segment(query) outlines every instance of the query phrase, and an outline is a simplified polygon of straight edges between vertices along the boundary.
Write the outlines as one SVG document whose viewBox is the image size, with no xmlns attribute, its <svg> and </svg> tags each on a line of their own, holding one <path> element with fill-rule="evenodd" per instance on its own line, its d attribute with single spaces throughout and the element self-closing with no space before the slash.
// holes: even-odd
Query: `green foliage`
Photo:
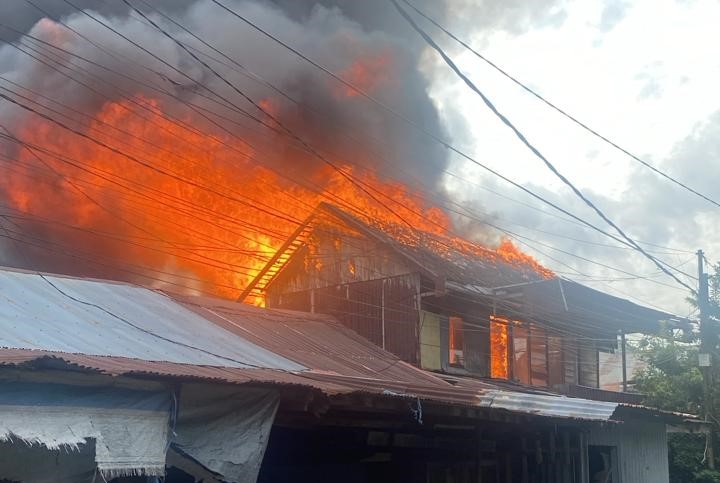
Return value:
<svg viewBox="0 0 720 483">
<path fill-rule="evenodd" d="M 645 337 L 636 346 L 641 356 L 647 363 L 646 369 L 636 376 L 635 380 L 638 391 L 646 395 L 645 404 L 667 410 L 695 414 L 701 414 L 703 397 L 703 378 L 698 367 L 699 335 L 696 331 L 683 334 L 668 333 L 668 337 Z M 672 433 L 668 435 L 670 478 L 671 483 L 720 483 L 720 471 L 709 470 L 702 462 L 705 448 L 705 434 Z M 720 353 L 716 352 L 718 340 L 715 329 L 720 326 L 720 264 L 715 264 L 709 278 L 710 299 L 709 316 L 714 340 L 713 349 L 715 362 L 720 361 Z M 720 384 L 714 384 L 712 398 L 715 402 L 712 412 L 716 423 L 720 418 Z M 720 375 L 715 367 L 714 381 L 718 381 Z M 697 300 L 689 299 L 690 304 L 697 307 Z M 720 448 L 717 441 L 715 447 Z"/>
<path fill-rule="evenodd" d="M 645 404 L 667 410 L 696 414 L 700 414 L 703 395 L 703 383 L 701 374 L 697 366 L 698 356 L 698 343 L 679 342 L 673 339 L 645 338 L 637 345 L 641 355 L 648 363 L 647 368 L 635 378 L 638 391 L 646 395 Z M 670 478 L 671 483 L 720 483 L 720 472 L 708 470 L 702 462 L 706 437 L 701 434 L 672 433 L 668 435 Z"/>
<path fill-rule="evenodd" d="M 673 411 L 677 411 L 686 413 L 699 414 L 703 395 L 702 376 L 697 366 L 698 355 L 698 347 L 694 344 L 679 343 L 674 340 L 666 340 L 655 338 L 644 338 L 639 345 L 640 356 L 648 363 L 647 368 L 635 377 L 636 386 L 639 391 L 646 395 L 645 403 L 651 406 Z"/>
</svg>

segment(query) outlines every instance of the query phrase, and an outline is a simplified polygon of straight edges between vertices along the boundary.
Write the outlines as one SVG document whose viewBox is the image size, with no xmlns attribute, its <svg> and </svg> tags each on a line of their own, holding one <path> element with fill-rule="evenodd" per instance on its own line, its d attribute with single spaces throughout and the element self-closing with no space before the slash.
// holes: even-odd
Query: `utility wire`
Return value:
<svg viewBox="0 0 720 483">
<path fill-rule="evenodd" d="M 616 230 L 619 235 L 634 247 L 639 252 L 651 261 L 662 271 L 694 294 L 695 290 L 662 265 L 658 260 L 647 252 L 631 238 L 601 210 L 589 199 L 548 160 L 512 123 L 509 119 L 500 112 L 490 100 L 457 66 L 454 62 L 444 51 L 412 18 L 399 4 L 396 0 L 389 0 L 395 7 L 400 14 L 411 26 L 443 59 L 448 65 L 464 82 L 469 88 L 479 95 L 488 108 L 508 127 L 529 150 L 545 164 L 548 169 L 566 185 L 587 205 L 601 218 L 609 225 Z"/>
<path fill-rule="evenodd" d="M 273 41 L 320 70 L 380 108 L 405 122 L 444 147 L 526 193 L 581 223 L 622 244 L 635 248 L 635 245 L 600 228 L 570 212 L 487 166 L 471 156 L 465 153 L 437 135 L 429 131 L 404 115 L 395 110 L 315 61 L 290 45 L 284 42 L 249 20 L 236 11 L 228 7 L 217 0 L 210 0 L 230 14 Z M 668 272 L 671 277 L 676 278 L 673 274 Z M 684 284 L 685 288 L 691 288 Z"/>
<path fill-rule="evenodd" d="M 181 29 L 206 47 L 217 53 L 233 65 L 232 66 L 219 60 L 200 50 L 199 50 L 188 44 L 184 44 L 198 53 L 242 74 L 266 87 L 297 105 L 301 104 L 300 102 L 284 91 L 251 71 L 245 66 L 229 56 L 189 29 L 165 13 L 156 8 L 154 8 L 144 0 L 138 0 L 138 1 Z M 302 107 L 307 109 L 316 114 L 320 114 L 311 107 L 313 106 L 302 105 Z M 544 213 L 553 216 L 557 216 L 561 219 L 569 221 L 552 213 L 539 210 Z M 458 177 L 448 171 L 444 171 L 447 175 Z M 349 134 L 347 137 L 352 140 L 359 141 Z M 623 247 L 627 249 L 635 249 L 632 247 Z M 141 22 L 145 25 L 151 25 L 146 22 Z M 511 198 L 507 198 L 512 201 L 519 202 Z M 527 205 L 532 208 L 537 209 L 535 206 Z M 495 195 L 504 196 L 496 192 Z M 345 130 L 342 135 L 346 135 Z"/>
<path fill-rule="evenodd" d="M 501 74 L 542 102 L 588 132 L 592 134 L 637 162 L 673 183 L 720 208 L 720 203 L 701 193 L 657 168 L 619 145 L 553 103 L 522 82 L 479 52 L 467 43 L 455 35 L 408 0 L 401 0 L 418 14 L 461 45 Z"/>
<path fill-rule="evenodd" d="M 195 60 L 266 116 L 277 124 L 289 135 L 298 142 L 313 155 L 336 171 L 354 185 L 360 189 L 367 195 L 386 209 L 402 222 L 412 229 L 413 225 L 389 206 L 381 201 L 368 190 L 333 162 L 328 159 L 300 136 L 290 129 L 279 119 L 241 90 L 206 62 L 199 58 L 196 54 L 161 27 L 141 11 L 133 6 L 128 0 L 122 0 L 131 10 L 141 16 L 160 32 L 177 45 Z"/>
</svg>

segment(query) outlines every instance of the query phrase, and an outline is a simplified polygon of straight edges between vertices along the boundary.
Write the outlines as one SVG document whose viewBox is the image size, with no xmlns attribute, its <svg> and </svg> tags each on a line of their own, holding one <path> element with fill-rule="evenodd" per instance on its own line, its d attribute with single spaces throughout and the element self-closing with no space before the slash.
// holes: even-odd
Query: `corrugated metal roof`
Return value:
<svg viewBox="0 0 720 483">
<path fill-rule="evenodd" d="M 305 369 L 302 365 L 295 363 L 242 338 L 233 336 L 224 329 L 178 304 L 165 295 L 140 287 L 119 283 L 70 278 L 15 271 L 0 270 L 0 347 L 42 350 L 104 356 L 114 356 L 144 360 L 227 367 L 259 367 L 295 371 Z"/>
<path fill-rule="evenodd" d="M 540 313 L 548 319 L 559 318 L 585 321 L 592 326 L 601 327 L 609 333 L 614 334 L 619 330 L 655 333 L 662 324 L 666 322 L 679 328 L 687 328 L 692 324 L 690 320 L 666 312 L 643 306 L 622 298 L 608 294 L 573 281 L 565 279 L 557 278 L 546 280 L 494 288 L 495 295 L 522 295 L 524 311 Z"/>
<path fill-rule="evenodd" d="M 153 376 L 212 381 L 235 384 L 244 384 L 252 382 L 310 386 L 315 387 L 329 393 L 342 392 L 344 388 L 320 384 L 310 384 L 297 373 L 266 369 L 221 367 L 215 366 L 202 366 L 159 361 L 150 361 L 110 356 L 102 356 L 22 349 L 14 349 L 0 348 L 0 366 L 8 366 L 59 369 L 65 368 L 98 373 L 113 376 Z"/>
<path fill-rule="evenodd" d="M 522 413 L 539 415 L 550 417 L 597 420 L 610 420 L 617 407 L 617 403 L 590 400 L 560 396 L 554 396 L 504 391 L 487 391 L 481 398 L 481 406 Z"/>
<path fill-rule="evenodd" d="M 565 397 L 530 389 L 518 390 L 475 379 L 443 376 L 418 369 L 374 345 L 329 317 L 289 311 L 261 309 L 228 301 L 203 297 L 172 296 L 125 284 L 51 276 L 0 270 L 0 365 L 16 366 L 45 364 L 115 375 L 171 377 L 210 380 L 236 384 L 259 383 L 302 386 L 321 391 L 329 396 L 354 393 L 367 393 L 382 397 L 416 398 L 438 403 L 488 408 L 545 417 L 605 421 L 610 420 L 618 404 Z"/>
<path fill-rule="evenodd" d="M 196 313 L 207 318 L 226 330 L 306 367 L 315 372 L 342 376 L 370 378 L 385 381 L 400 381 L 438 385 L 449 387 L 447 383 L 431 373 L 419 369 L 401 360 L 396 356 L 380 348 L 350 329 L 341 325 L 332 317 L 321 315 L 274 309 L 263 309 L 233 302 L 205 297 L 172 296 L 179 302 Z"/>
</svg>

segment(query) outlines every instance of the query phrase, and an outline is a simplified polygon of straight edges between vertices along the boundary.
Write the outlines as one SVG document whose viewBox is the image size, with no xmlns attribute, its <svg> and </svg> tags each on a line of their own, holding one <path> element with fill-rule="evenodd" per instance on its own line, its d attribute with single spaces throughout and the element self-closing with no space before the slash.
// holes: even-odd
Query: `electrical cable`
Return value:
<svg viewBox="0 0 720 483">
<path fill-rule="evenodd" d="M 429 22 L 501 74 L 530 94 L 577 125 L 642 165 L 673 183 L 716 206 L 720 208 L 720 203 L 701 193 L 657 168 L 619 145 L 556 105 L 522 82 L 472 47 L 466 42 L 459 38 L 439 23 L 408 0 L 401 0 Z"/>
<path fill-rule="evenodd" d="M 444 51 L 409 15 L 396 0 L 388 0 L 393 4 L 400 14 L 413 28 L 443 59 L 448 65 L 464 82 L 469 88 L 479 95 L 488 108 L 509 128 L 513 131 L 517 138 L 538 158 L 545 164 L 547 168 L 567 186 L 588 206 L 609 225 L 617 231 L 620 236 L 633 246 L 639 252 L 652 262 L 662 271 L 693 293 L 695 289 L 680 279 L 667 269 L 654 257 L 646 251 L 632 239 L 569 180 L 533 145 L 527 139 L 511 122 L 508 118 L 498 111 L 496 107 L 458 67 L 454 62 Z"/>
</svg>

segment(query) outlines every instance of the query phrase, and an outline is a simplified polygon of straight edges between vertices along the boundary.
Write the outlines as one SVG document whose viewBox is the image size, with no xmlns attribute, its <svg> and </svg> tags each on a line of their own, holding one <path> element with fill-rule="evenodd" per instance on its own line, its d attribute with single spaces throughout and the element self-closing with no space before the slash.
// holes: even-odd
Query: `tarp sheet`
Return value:
<svg viewBox="0 0 720 483">
<path fill-rule="evenodd" d="M 179 412 L 173 446 L 182 454 L 193 459 L 212 472 L 221 475 L 219 479 L 234 483 L 252 483 L 256 482 L 279 402 L 278 392 L 271 390 L 248 388 L 216 387 L 211 391 L 203 385 L 188 384 L 182 387 Z"/>
<path fill-rule="evenodd" d="M 155 392 L 103 387 L 84 387 L 55 384 L 40 384 L 20 382 L 5 382 L 0 384 L 0 441 L 22 441 L 31 445 L 41 445 L 51 450 L 77 450 L 91 438 L 95 443 L 95 460 L 98 469 L 106 478 L 131 475 L 165 475 L 165 456 L 168 443 L 168 426 L 171 404 L 170 394 L 166 392 Z"/>
</svg>

